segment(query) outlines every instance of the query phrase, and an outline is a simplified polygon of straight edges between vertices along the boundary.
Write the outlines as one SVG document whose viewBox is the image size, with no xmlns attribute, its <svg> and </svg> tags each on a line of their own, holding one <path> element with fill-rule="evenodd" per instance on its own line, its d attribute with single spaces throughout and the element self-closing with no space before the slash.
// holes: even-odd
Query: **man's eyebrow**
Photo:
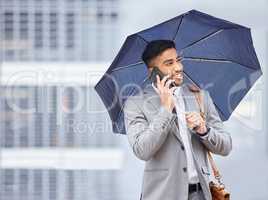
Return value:
<svg viewBox="0 0 268 200">
<path fill-rule="evenodd" d="M 172 62 L 173 60 L 174 59 L 169 59 L 162 62 L 165 64 L 169 62 Z"/>
<path fill-rule="evenodd" d="M 165 64 L 169 62 L 172 62 L 174 60 L 172 59 L 168 59 L 162 62 Z M 183 58 L 181 56 L 177 56 L 176 60 L 181 60 Z"/>
</svg>

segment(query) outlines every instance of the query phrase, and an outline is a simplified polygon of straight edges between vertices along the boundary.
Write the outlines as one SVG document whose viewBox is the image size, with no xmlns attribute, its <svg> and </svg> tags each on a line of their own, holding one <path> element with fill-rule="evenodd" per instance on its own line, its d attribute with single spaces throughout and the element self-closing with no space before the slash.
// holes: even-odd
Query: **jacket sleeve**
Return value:
<svg viewBox="0 0 268 200">
<path fill-rule="evenodd" d="M 135 155 L 140 159 L 145 161 L 150 160 L 159 149 L 164 142 L 168 134 L 171 127 L 172 122 L 176 119 L 176 116 L 167 110 L 163 107 L 160 107 L 159 112 L 155 116 L 153 120 L 149 123 L 141 109 L 131 97 L 129 97 L 125 104 L 124 111 L 124 116 L 126 131 L 128 136 L 128 140 Z"/>
<path fill-rule="evenodd" d="M 232 149 L 232 140 L 230 135 L 226 130 L 221 120 L 213 102 L 209 93 L 210 92 L 204 91 L 204 95 L 206 110 L 207 108 L 206 119 L 207 127 L 210 128 L 209 132 L 204 136 L 200 136 L 202 143 L 213 153 L 221 155 L 226 156 L 229 154 Z"/>
</svg>

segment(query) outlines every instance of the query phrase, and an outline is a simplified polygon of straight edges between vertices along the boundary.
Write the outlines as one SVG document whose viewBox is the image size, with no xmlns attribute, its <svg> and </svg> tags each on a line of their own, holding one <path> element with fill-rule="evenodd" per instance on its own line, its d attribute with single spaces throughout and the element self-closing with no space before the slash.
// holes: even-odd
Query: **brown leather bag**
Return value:
<svg viewBox="0 0 268 200">
<path fill-rule="evenodd" d="M 208 156 L 212 169 L 214 177 L 217 181 L 217 183 L 210 181 L 209 185 L 212 197 L 213 200 L 230 200 L 230 193 L 225 189 L 225 185 L 221 182 L 221 176 L 218 169 L 217 168 L 215 163 L 210 152 L 208 152 Z"/>
<path fill-rule="evenodd" d="M 217 181 L 218 182 L 210 181 L 209 185 L 212 198 L 214 200 L 230 200 L 230 193 L 225 189 L 225 185 L 223 184 L 221 180 L 221 176 L 214 160 L 213 159 L 211 152 L 208 151 L 208 157 L 213 173 L 214 177 Z M 204 111 L 204 107 L 203 98 L 200 90 L 196 90 L 196 91 L 191 90 L 195 95 L 197 101 L 199 105 L 200 111 L 200 113 L 203 119 L 206 119 L 206 116 Z"/>
</svg>

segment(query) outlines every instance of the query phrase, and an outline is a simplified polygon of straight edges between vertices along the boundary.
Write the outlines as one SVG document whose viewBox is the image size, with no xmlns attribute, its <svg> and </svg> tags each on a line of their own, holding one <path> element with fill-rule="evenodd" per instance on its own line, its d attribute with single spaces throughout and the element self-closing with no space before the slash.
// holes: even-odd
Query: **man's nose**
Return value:
<svg viewBox="0 0 268 200">
<path fill-rule="evenodd" d="M 173 71 L 178 72 L 180 71 L 180 64 L 179 63 L 175 63 L 173 66 Z"/>
</svg>

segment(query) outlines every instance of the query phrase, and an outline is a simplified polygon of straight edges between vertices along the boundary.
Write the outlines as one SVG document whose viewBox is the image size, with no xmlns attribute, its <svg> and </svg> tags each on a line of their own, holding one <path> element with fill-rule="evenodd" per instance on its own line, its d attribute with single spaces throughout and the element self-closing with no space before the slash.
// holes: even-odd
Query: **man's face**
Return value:
<svg viewBox="0 0 268 200">
<path fill-rule="evenodd" d="M 181 62 L 180 57 L 178 56 L 175 48 L 169 48 L 164 51 L 159 55 L 153 59 L 151 61 L 149 65 L 149 70 L 151 71 L 154 66 L 158 67 L 165 75 L 170 75 L 170 78 L 174 80 L 176 85 L 179 86 L 183 83 L 183 66 Z"/>
</svg>

